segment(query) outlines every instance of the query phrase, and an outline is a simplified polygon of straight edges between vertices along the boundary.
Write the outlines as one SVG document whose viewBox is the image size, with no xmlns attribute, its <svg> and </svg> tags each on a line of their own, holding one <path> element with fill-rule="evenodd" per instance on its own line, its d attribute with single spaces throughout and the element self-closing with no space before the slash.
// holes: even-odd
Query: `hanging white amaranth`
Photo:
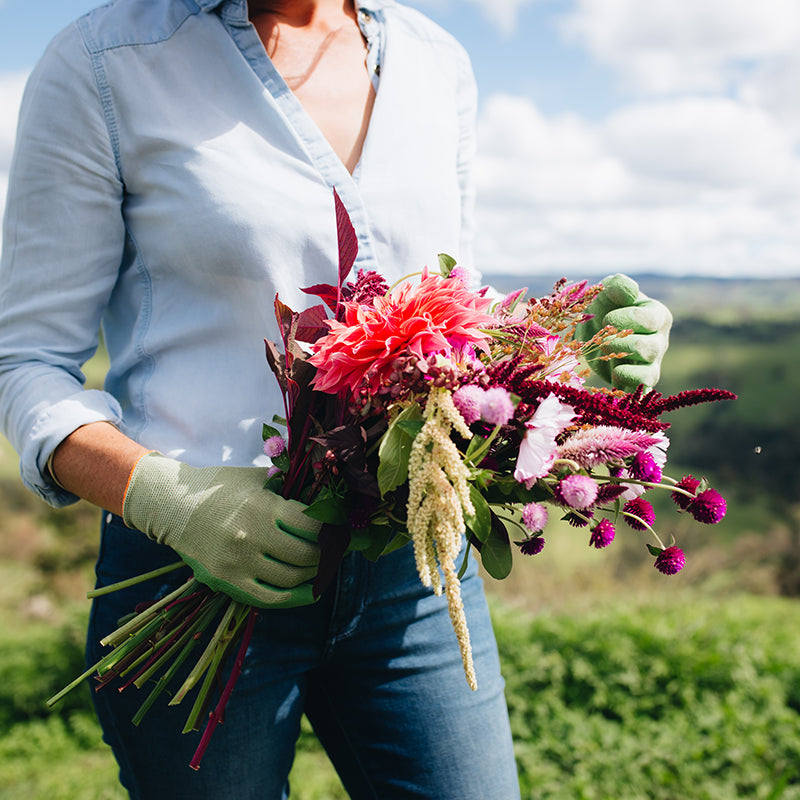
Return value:
<svg viewBox="0 0 800 800">
<path fill-rule="evenodd" d="M 458 450 L 450 437 L 452 429 L 469 440 L 471 432 L 453 403 L 451 392 L 444 388 L 434 388 L 427 399 L 423 427 L 414 439 L 409 459 L 409 497 L 407 511 L 407 521 L 414 548 L 417 570 L 424 585 L 433 588 L 436 594 L 442 594 L 442 582 L 439 567 L 444 575 L 444 591 L 452 624 L 458 640 L 467 681 L 472 689 L 477 689 L 469 634 L 465 616 L 456 564 L 466 527 L 463 515 L 474 515 L 475 511 L 470 499 L 468 482 L 469 472 Z"/>
</svg>

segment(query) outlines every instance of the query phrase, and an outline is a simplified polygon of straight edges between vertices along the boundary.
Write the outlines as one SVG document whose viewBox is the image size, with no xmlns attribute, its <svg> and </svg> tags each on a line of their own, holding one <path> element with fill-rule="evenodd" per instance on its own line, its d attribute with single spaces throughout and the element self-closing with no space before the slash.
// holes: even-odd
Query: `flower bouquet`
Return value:
<svg viewBox="0 0 800 800">
<path fill-rule="evenodd" d="M 423 270 L 418 279 L 390 288 L 377 273 L 362 271 L 348 283 L 357 250 L 356 237 L 344 207 L 335 194 L 339 249 L 339 281 L 303 290 L 323 302 L 298 313 L 274 298 L 281 343 L 266 342 L 266 358 L 283 394 L 284 415 L 263 426 L 264 449 L 273 462 L 266 488 L 309 505 L 305 513 L 323 523 L 319 537 L 321 558 L 313 593 L 318 597 L 332 581 L 345 552 L 358 551 L 371 560 L 411 543 L 421 581 L 446 599 L 469 686 L 478 688 L 460 590 L 460 579 L 473 553 L 489 575 L 502 580 L 512 571 L 512 542 L 523 554 L 537 555 L 545 545 L 542 533 L 551 510 L 589 532 L 589 545 L 605 549 L 613 540 L 620 523 L 651 537 L 646 545 L 659 571 L 670 576 L 685 566 L 682 549 L 659 538 L 646 492 L 667 488 L 680 511 L 711 525 L 725 516 L 726 503 L 719 493 L 691 475 L 675 480 L 663 475 L 668 444 L 662 414 L 685 406 L 735 397 L 722 389 L 693 389 L 668 398 L 642 387 L 631 393 L 585 385 L 590 360 L 615 358 L 613 339 L 627 332 L 605 328 L 585 342 L 575 336 L 601 286 L 558 282 L 549 296 L 526 300 L 522 289 L 493 304 L 486 291 L 470 291 L 467 274 L 449 256 L 440 256 L 438 274 Z M 258 611 L 190 581 L 133 616 L 103 642 L 112 648 L 106 656 L 49 703 L 93 673 L 102 687 L 112 682 L 151 688 L 133 723 L 140 721 L 205 635 L 205 648 L 169 702 L 177 705 L 200 683 L 184 731 L 205 727 L 191 766 L 197 769 L 241 669 Z M 224 682 L 219 682 L 231 655 L 234 663 Z M 217 684 L 223 686 L 212 709 Z"/>
</svg>

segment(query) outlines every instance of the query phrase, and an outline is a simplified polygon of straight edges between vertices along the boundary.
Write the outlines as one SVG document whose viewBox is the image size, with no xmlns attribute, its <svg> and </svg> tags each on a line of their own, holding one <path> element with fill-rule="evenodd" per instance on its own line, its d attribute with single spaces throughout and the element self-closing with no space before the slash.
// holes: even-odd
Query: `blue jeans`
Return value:
<svg viewBox="0 0 800 800">
<path fill-rule="evenodd" d="M 136 800 L 212 800 L 285 800 L 290 794 L 287 780 L 304 711 L 352 799 L 426 798 L 430 800 L 516 800 L 519 790 L 498 656 L 482 586 L 473 562 L 463 580 L 463 595 L 472 642 L 479 690 L 473 692 L 467 686 L 445 601 L 420 585 L 410 545 L 373 563 L 354 553 L 345 557 L 336 584 L 312 607 L 263 612 L 259 617 L 244 668 L 198 772 L 188 766 L 199 739 L 198 733 L 180 734 L 192 699 L 170 708 L 162 695 L 137 728 L 130 721 L 146 693 L 131 687 L 120 694 L 112 684 L 93 695 L 106 740 L 118 759 L 122 783 Z M 173 552 L 125 526 L 120 519 L 106 514 L 97 569 L 98 585 L 105 585 L 177 560 Z M 86 658 L 94 664 L 102 653 L 98 642 L 139 602 L 180 584 L 187 576 L 182 569 L 165 579 L 107 595 L 93 602 Z"/>
</svg>

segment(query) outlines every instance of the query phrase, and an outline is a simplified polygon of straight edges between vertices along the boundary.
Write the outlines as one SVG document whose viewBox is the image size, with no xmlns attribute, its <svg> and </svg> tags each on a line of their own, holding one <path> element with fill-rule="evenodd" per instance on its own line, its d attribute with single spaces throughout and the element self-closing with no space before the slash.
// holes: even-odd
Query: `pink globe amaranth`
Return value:
<svg viewBox="0 0 800 800">
<path fill-rule="evenodd" d="M 690 514 L 698 521 L 707 524 L 716 524 L 725 516 L 726 510 L 726 501 L 715 489 L 708 489 L 697 494 L 694 500 L 690 502 L 688 509 Z"/>
<path fill-rule="evenodd" d="M 652 526 L 655 520 L 655 513 L 651 504 L 639 496 L 627 502 L 623 507 L 623 511 L 627 515 L 634 515 L 637 519 L 627 516 L 625 518 L 628 525 L 635 530 L 646 530 L 648 526 Z"/>
<path fill-rule="evenodd" d="M 664 575 L 673 575 L 680 571 L 685 565 L 685 556 L 682 550 L 674 545 L 666 548 L 658 555 L 654 564 L 655 568 Z"/>
<path fill-rule="evenodd" d="M 514 404 L 508 391 L 502 387 L 492 387 L 485 391 L 481 399 L 481 417 L 488 423 L 492 425 L 504 425 L 508 423 L 514 415 Z"/>
<path fill-rule="evenodd" d="M 614 526 L 609 519 L 603 517 L 592 530 L 590 538 L 590 545 L 597 549 L 601 549 L 606 547 L 614 540 L 616 531 Z"/>
<path fill-rule="evenodd" d="M 264 453 L 271 458 L 275 458 L 285 451 L 286 447 L 286 441 L 279 435 L 275 435 L 267 438 L 264 442 Z"/>
<path fill-rule="evenodd" d="M 585 510 L 589 508 L 595 503 L 598 493 L 598 485 L 590 476 L 575 474 L 562 479 L 557 485 L 555 494 L 558 500 L 571 508 L 578 510 Z"/>
<path fill-rule="evenodd" d="M 690 474 L 685 476 L 676 484 L 676 488 L 695 494 L 701 482 Z M 674 502 L 683 510 L 687 510 L 693 499 L 679 492 L 672 492 L 671 495 Z"/>
<path fill-rule="evenodd" d="M 522 507 L 522 521 L 526 528 L 532 532 L 537 532 L 543 529 L 547 523 L 548 515 L 548 510 L 544 505 L 531 502 Z"/>
<path fill-rule="evenodd" d="M 464 420 L 468 425 L 478 421 L 481 417 L 481 408 L 484 392 L 483 388 L 470 384 L 462 386 L 453 393 L 453 400 L 454 404 Z"/>
</svg>

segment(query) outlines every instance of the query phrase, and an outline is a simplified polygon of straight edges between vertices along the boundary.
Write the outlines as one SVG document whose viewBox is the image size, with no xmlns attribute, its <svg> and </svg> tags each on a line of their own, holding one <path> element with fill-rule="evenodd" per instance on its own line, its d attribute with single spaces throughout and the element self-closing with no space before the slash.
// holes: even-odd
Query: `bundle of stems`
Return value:
<svg viewBox="0 0 800 800">
<path fill-rule="evenodd" d="M 227 702 L 241 671 L 257 615 L 256 609 L 213 591 L 192 577 L 175 590 L 120 622 L 120 626 L 100 642 L 111 650 L 67 686 L 47 701 L 49 708 L 89 677 L 95 676 L 97 691 L 113 683 L 121 691 L 132 686 L 151 689 L 131 721 L 137 726 L 158 697 L 172 686 L 182 666 L 213 626 L 213 632 L 191 670 L 171 697 L 168 705 L 179 705 L 199 683 L 199 688 L 182 733 L 199 730 L 205 719 L 205 724 L 199 744 L 190 763 L 192 769 L 198 769 L 216 727 L 222 719 Z M 128 587 L 184 566 L 181 561 L 160 569 L 87 593 L 90 598 Z M 223 685 L 223 673 L 234 650 L 236 655 L 227 681 Z M 217 686 L 223 686 L 213 710 L 214 691 Z"/>
</svg>

